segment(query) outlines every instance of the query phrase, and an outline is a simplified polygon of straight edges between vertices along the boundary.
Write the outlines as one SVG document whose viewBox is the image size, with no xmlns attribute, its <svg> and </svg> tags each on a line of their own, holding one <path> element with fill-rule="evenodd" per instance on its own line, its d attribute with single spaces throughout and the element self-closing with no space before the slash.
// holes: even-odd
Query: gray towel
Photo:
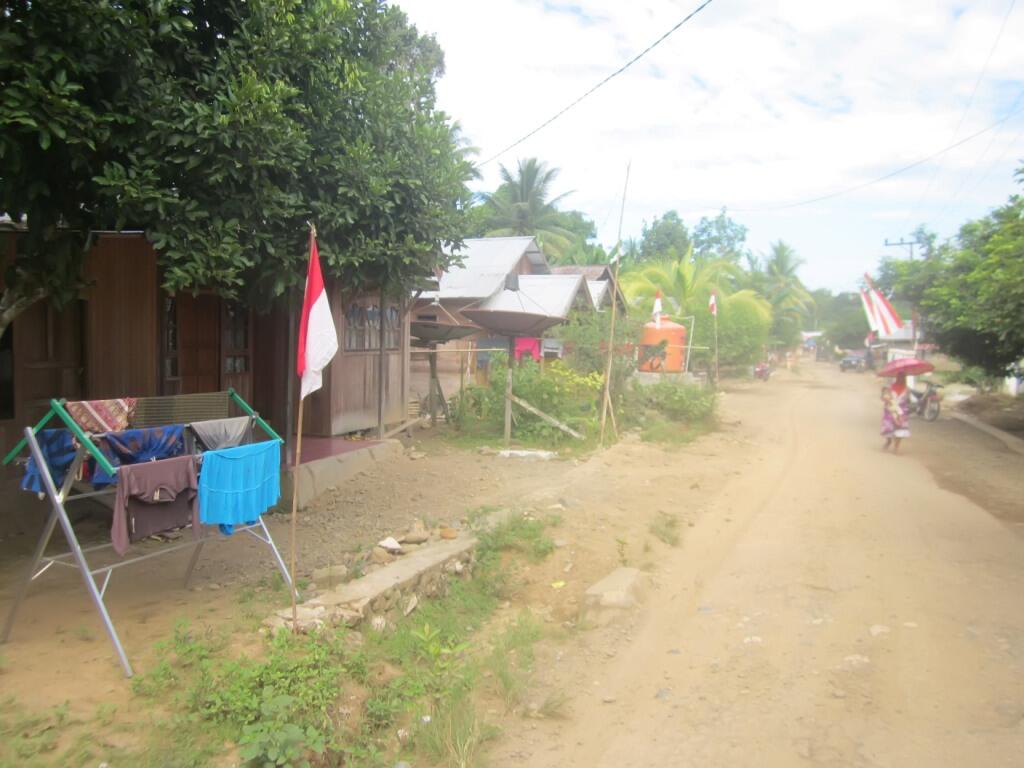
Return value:
<svg viewBox="0 0 1024 768">
<path fill-rule="evenodd" d="M 207 450 L 216 450 L 250 444 L 252 440 L 252 418 L 248 416 L 194 422 L 189 426 Z"/>
</svg>

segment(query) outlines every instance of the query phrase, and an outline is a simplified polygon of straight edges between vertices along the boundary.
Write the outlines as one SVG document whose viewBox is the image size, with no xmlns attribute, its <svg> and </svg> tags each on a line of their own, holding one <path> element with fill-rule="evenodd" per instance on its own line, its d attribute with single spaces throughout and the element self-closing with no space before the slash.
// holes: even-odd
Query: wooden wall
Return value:
<svg viewBox="0 0 1024 768">
<path fill-rule="evenodd" d="M 130 396 L 151 396 L 159 394 L 158 371 L 159 367 L 158 282 L 156 255 L 147 241 L 139 236 L 101 236 L 86 261 L 85 274 L 90 284 L 86 291 L 85 329 L 86 395 L 91 399 Z"/>
<path fill-rule="evenodd" d="M 338 286 L 328 286 L 330 303 L 339 337 L 339 351 L 324 375 L 324 388 L 310 396 L 305 406 L 304 429 L 308 434 L 326 436 L 376 428 L 377 424 L 379 350 L 345 350 L 346 327 L 346 309 L 355 301 L 367 305 L 379 303 L 379 297 L 373 294 L 352 297 L 344 294 Z M 386 351 L 384 421 L 389 425 L 404 420 L 408 395 L 409 312 L 402 312 L 398 348 Z"/>
</svg>

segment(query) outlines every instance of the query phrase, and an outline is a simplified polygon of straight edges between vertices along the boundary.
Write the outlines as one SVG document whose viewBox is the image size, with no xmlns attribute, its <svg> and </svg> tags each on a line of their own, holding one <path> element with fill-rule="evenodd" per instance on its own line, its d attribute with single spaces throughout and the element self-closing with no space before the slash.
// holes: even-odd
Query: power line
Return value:
<svg viewBox="0 0 1024 768">
<path fill-rule="evenodd" d="M 976 132 L 928 156 L 876 178 L 840 190 L 815 197 L 791 203 L 775 206 L 748 208 L 730 208 L 737 212 L 763 212 L 780 210 L 799 207 L 841 196 L 883 182 L 930 161 L 990 131 L 1008 121 L 1024 108 L 1020 108 L 1006 114 L 1003 118 Z"/>
<path fill-rule="evenodd" d="M 974 84 L 972 91 L 950 140 L 955 141 L 971 108 L 981 82 L 986 73 L 991 60 L 1000 42 L 1011 14 L 1015 6 L 1016 0 L 1011 0 L 996 37 L 989 51 L 982 68 L 979 72 Z M 925 191 L 912 210 L 908 219 L 912 220 L 917 211 L 928 197 L 941 169 L 937 168 L 932 173 Z"/>
<path fill-rule="evenodd" d="M 710 4 L 714 0 L 705 0 L 699 6 L 642 51 L 618 69 L 536 127 L 500 151 L 480 163 L 478 167 L 486 165 L 522 143 L 548 126 L 613 79 L 624 72 L 665 40 Z"/>
</svg>

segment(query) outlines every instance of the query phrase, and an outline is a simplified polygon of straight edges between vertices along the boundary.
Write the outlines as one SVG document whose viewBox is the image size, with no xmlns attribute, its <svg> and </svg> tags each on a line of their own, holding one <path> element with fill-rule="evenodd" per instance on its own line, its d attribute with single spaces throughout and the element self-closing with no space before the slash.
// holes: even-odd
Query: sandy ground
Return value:
<svg viewBox="0 0 1024 768">
<path fill-rule="evenodd" d="M 584 461 L 517 462 L 455 449 L 424 433 L 417 446 L 427 457 L 383 463 L 317 503 L 300 527 L 302 571 L 333 562 L 422 516 L 432 523 L 454 522 L 478 505 L 500 505 L 563 519 L 552 532 L 559 546 L 547 562 L 518 572 L 518 596 L 495 618 L 498 625 L 529 609 L 547 626 L 528 695 L 533 704 L 556 692 L 569 696 L 564 719 L 529 719 L 486 700 L 484 715 L 504 732 L 490 748 L 490 766 L 992 766 L 1024 764 L 1024 604 L 1024 509 L 1020 497 L 1024 458 L 1005 449 L 1000 442 L 946 417 L 933 424 L 917 421 L 903 457 L 881 452 L 876 380 L 839 374 L 832 365 L 809 365 L 799 373 L 781 372 L 768 383 L 735 384 L 723 397 L 721 430 L 680 448 L 651 446 L 631 438 Z M 156 559 L 117 576 L 108 600 L 134 664 L 143 672 L 160 658 L 152 644 L 167 637 L 178 620 L 234 631 L 243 640 L 282 595 L 262 588 L 273 568 L 255 541 L 231 541 L 207 548 L 190 591 L 180 583 L 188 553 Z M 73 710 L 91 714 L 103 703 L 131 710 L 133 699 L 75 573 L 47 574 L 34 586 L 3 655 L 0 687 L 31 708 L 70 702 Z M 642 610 L 606 627 L 578 621 L 583 590 L 622 562 L 648 572 L 651 585 Z M 4 612 L 34 536 L 29 524 L 0 543 L 0 613 Z M 653 536 L 649 526 L 663 513 L 678 519 L 682 546 L 670 547 Z M 270 524 L 283 550 L 288 546 L 287 520 L 271 517 Z"/>
<path fill-rule="evenodd" d="M 725 415 L 740 422 L 681 453 L 665 472 L 669 495 L 680 493 L 673 508 L 696 513 L 680 548 L 656 547 L 650 592 L 641 611 L 620 623 L 585 633 L 547 651 L 536 670 L 540 690 L 560 689 L 572 697 L 567 719 L 508 726 L 494 751 L 494 766 L 1017 766 L 1024 764 L 1024 545 L 1020 496 L 1024 459 L 956 421 L 916 422 L 904 456 L 895 457 L 880 450 L 876 382 L 865 377 L 843 377 L 825 366 L 807 366 L 800 376 L 779 375 L 766 385 L 743 387 L 725 396 Z M 719 452 L 725 449 L 742 472 L 708 481 Z M 644 516 L 649 499 L 640 493 L 629 513 Z M 701 487 L 694 499 L 691 479 Z"/>
</svg>

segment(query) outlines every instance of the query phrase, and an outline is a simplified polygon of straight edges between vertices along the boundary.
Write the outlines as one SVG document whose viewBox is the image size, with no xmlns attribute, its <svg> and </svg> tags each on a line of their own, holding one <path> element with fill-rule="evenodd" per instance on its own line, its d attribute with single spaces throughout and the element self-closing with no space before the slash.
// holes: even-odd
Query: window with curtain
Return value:
<svg viewBox="0 0 1024 768">
<path fill-rule="evenodd" d="M 372 305 L 366 310 L 367 322 L 367 341 L 366 348 L 371 349 L 378 349 L 380 345 L 381 311 L 377 305 Z"/>
<path fill-rule="evenodd" d="M 398 308 L 394 306 L 390 306 L 386 309 L 385 316 L 385 345 L 387 349 L 397 349 L 400 347 L 401 335 L 401 320 Z"/>
<path fill-rule="evenodd" d="M 366 348 L 367 323 L 367 312 L 354 301 L 349 307 L 346 313 L 345 344 L 345 349 L 349 351 L 358 351 Z"/>
</svg>

